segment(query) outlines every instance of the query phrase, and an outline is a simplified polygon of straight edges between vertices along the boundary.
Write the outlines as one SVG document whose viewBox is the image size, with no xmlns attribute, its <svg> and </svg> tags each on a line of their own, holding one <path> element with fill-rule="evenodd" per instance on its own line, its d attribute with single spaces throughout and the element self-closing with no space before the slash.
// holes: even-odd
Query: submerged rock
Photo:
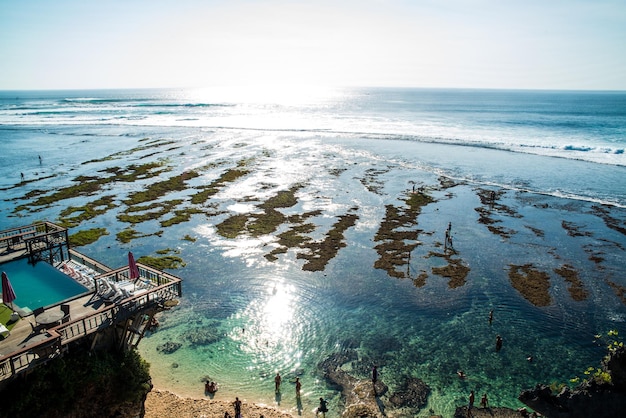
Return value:
<svg viewBox="0 0 626 418">
<path fill-rule="evenodd" d="M 181 339 L 190 343 L 191 346 L 204 346 L 209 345 L 215 343 L 219 341 L 224 337 L 223 333 L 219 330 L 217 326 L 204 326 L 190 329 L 185 332 L 181 335 Z"/>
<path fill-rule="evenodd" d="M 382 418 L 383 416 L 377 403 L 376 395 L 371 380 L 367 379 L 360 380 L 350 375 L 340 367 L 346 363 L 358 359 L 357 351 L 351 349 L 347 349 L 339 353 L 335 353 L 322 362 L 319 366 L 323 371 L 326 378 L 335 385 L 341 388 L 344 401 L 346 406 L 342 415 L 343 418 L 355 418 L 359 417 L 368 418 Z"/>
<path fill-rule="evenodd" d="M 340 367 L 344 364 L 357 360 L 358 356 L 355 350 L 343 350 L 342 352 L 333 354 L 319 365 L 327 379 L 333 384 L 341 388 L 345 408 L 342 414 L 342 418 L 381 418 L 387 415 L 387 408 L 421 408 L 426 402 L 430 389 L 424 382 L 416 378 L 407 378 L 399 391 L 393 394 L 388 401 L 385 396 L 389 388 L 379 379 L 374 385 L 370 379 L 360 379 L 353 376 Z"/>
<path fill-rule="evenodd" d="M 421 408 L 426 404 L 430 389 L 421 379 L 409 377 L 405 381 L 399 391 L 393 393 L 389 400 L 391 404 L 398 408 L 405 407 L 416 407 Z"/>
<path fill-rule="evenodd" d="M 169 341 L 156 347 L 156 350 L 161 353 L 168 354 L 170 354 L 174 352 L 179 349 L 182 345 L 181 343 L 173 342 Z"/>
</svg>

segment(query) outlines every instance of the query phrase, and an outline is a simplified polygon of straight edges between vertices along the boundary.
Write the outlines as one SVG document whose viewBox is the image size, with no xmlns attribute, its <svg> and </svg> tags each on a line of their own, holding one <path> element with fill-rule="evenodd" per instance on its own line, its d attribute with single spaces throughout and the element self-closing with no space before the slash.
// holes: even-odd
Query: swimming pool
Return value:
<svg viewBox="0 0 626 418">
<path fill-rule="evenodd" d="M 15 307 L 24 310 L 28 309 L 33 310 L 39 307 L 44 307 L 60 303 L 60 302 L 90 291 L 88 289 L 47 263 L 42 261 L 38 262 L 34 265 L 28 263 L 28 259 L 23 258 L 0 265 L 0 270 L 6 272 L 16 293 L 16 298 L 13 303 Z"/>
</svg>

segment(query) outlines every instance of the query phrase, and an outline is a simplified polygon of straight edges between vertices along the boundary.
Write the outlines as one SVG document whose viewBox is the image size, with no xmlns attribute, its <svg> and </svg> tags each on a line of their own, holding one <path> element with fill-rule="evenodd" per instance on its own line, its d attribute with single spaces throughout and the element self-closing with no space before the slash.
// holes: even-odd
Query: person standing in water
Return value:
<svg viewBox="0 0 626 418">
<path fill-rule="evenodd" d="M 482 396 L 480 404 L 482 408 L 485 409 L 487 408 L 488 402 L 488 401 L 486 393 Z"/>
<path fill-rule="evenodd" d="M 282 380 L 281 376 L 280 375 L 278 371 L 277 373 L 274 380 L 275 380 L 275 392 L 278 393 L 280 392 L 280 387 Z"/>
<path fill-rule="evenodd" d="M 496 340 L 496 351 L 500 351 L 502 347 L 503 343 L 502 337 L 499 335 L 497 335 Z"/>
<path fill-rule="evenodd" d="M 328 412 L 327 403 L 321 396 L 320 399 L 320 404 L 316 412 L 316 416 L 319 414 L 317 413 L 322 413 L 322 417 L 325 418 L 325 413 Z"/>
<path fill-rule="evenodd" d="M 300 398 L 301 390 L 301 383 L 299 379 L 299 377 L 296 377 L 295 387 L 296 391 L 296 397 L 299 398 Z"/>
</svg>

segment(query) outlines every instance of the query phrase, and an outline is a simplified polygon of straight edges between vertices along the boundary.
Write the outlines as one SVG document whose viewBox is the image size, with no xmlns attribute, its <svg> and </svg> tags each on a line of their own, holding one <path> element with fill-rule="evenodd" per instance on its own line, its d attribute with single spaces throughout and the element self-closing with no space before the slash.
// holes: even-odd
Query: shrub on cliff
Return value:
<svg viewBox="0 0 626 418">
<path fill-rule="evenodd" d="M 70 417 L 83 418 L 90 417 L 127 416 L 122 410 L 142 410 L 145 396 L 151 387 L 150 383 L 149 366 L 134 350 L 123 354 L 103 352 L 78 352 L 53 361 L 43 367 L 36 368 L 33 372 L 10 383 L 2 392 L 3 405 L 0 411 L 0 417 L 40 417 L 44 418 L 59 417 Z"/>
</svg>

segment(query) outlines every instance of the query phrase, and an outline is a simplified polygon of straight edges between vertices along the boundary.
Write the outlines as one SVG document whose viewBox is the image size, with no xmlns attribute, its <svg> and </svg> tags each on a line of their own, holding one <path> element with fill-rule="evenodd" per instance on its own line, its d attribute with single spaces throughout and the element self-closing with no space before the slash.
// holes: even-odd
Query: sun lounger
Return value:
<svg viewBox="0 0 626 418">
<path fill-rule="evenodd" d="M 106 299 L 110 302 L 116 303 L 126 298 L 125 294 L 122 291 L 116 283 L 114 283 L 106 282 L 110 284 L 109 285 L 112 291 L 113 292 L 108 295 L 107 295 Z"/>
<path fill-rule="evenodd" d="M 4 324 L 0 324 L 0 335 L 4 337 L 5 338 L 9 336 L 10 335 L 10 331 L 9 330 Z"/>
<path fill-rule="evenodd" d="M 114 296 L 116 292 L 108 281 L 109 280 L 101 279 L 103 280 L 98 280 L 98 295 L 104 299 L 108 299 Z"/>
</svg>

